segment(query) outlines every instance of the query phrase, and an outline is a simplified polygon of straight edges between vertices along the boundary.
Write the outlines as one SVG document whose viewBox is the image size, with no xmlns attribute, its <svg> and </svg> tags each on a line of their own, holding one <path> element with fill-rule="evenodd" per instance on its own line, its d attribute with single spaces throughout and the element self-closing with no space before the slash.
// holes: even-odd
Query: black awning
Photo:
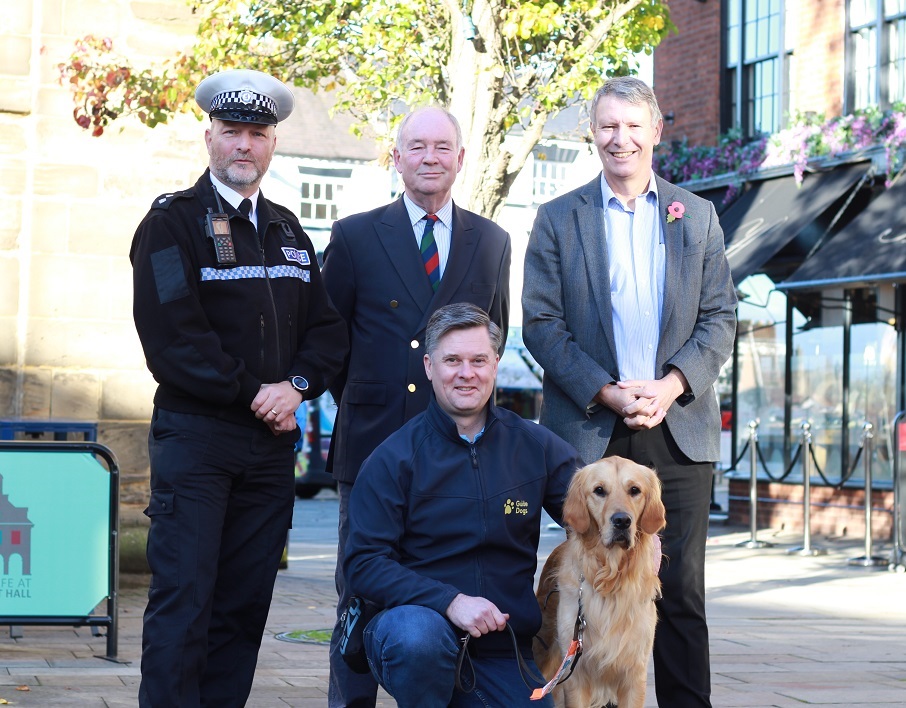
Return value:
<svg viewBox="0 0 906 708">
<path fill-rule="evenodd" d="M 792 175 L 749 184 L 749 189 L 719 218 L 726 237 L 727 256 L 731 269 L 733 281 L 737 284 L 760 269 L 865 174 L 869 166 L 864 163 L 837 168 L 827 172 L 806 174 L 800 188 Z"/>
<path fill-rule="evenodd" d="M 693 192 L 697 195 L 712 202 L 719 217 L 731 207 L 735 199 L 732 195 L 727 199 L 728 193 L 730 189 L 729 186 L 724 186 L 720 187 Z"/>
<path fill-rule="evenodd" d="M 777 288 L 785 290 L 798 289 L 819 289 L 825 287 L 856 287 L 883 282 L 906 281 L 906 184 L 899 183 L 886 190 L 866 207 L 852 222 L 845 227 Z"/>
</svg>

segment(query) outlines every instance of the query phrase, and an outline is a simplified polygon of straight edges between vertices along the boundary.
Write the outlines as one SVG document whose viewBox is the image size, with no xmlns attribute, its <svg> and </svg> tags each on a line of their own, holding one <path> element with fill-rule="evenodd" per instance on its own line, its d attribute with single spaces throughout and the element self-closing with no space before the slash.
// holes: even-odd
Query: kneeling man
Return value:
<svg viewBox="0 0 906 708">
<path fill-rule="evenodd" d="M 573 448 L 545 428 L 489 403 L 494 389 L 502 335 L 483 310 L 466 302 L 438 308 L 427 325 L 425 368 L 435 394 L 428 409 L 390 436 L 363 464 L 349 502 L 350 528 L 344 570 L 352 591 L 386 608 L 365 628 L 365 646 L 372 672 L 401 708 L 454 705 L 540 705 L 529 701 L 530 689 L 523 685 L 507 623 L 514 629 L 520 653 L 533 671 L 532 638 L 541 626 L 541 615 L 533 591 L 542 507 L 559 523 L 563 499 L 573 474 L 583 464 Z M 456 663 L 460 639 L 470 633 L 468 648 L 474 671 L 474 694 L 456 689 Z M 464 671 L 463 686 L 473 678 L 470 671 Z"/>
</svg>

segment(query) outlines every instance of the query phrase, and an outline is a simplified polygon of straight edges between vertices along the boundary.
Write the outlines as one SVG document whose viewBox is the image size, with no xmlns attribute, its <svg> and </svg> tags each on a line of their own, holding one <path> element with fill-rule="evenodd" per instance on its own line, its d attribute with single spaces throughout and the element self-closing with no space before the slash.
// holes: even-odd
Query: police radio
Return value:
<svg viewBox="0 0 906 708">
<path fill-rule="evenodd" d="M 223 212 L 223 206 L 215 187 L 215 195 L 220 212 L 215 214 L 209 206 L 208 212 L 205 216 L 205 228 L 206 236 L 212 239 L 214 245 L 216 261 L 218 267 L 237 264 L 237 260 L 229 222 L 229 216 Z"/>
<path fill-rule="evenodd" d="M 223 213 L 214 213 L 211 208 L 205 216 L 205 224 L 206 236 L 212 239 L 214 244 L 216 261 L 218 266 L 237 264 L 235 249 L 230 230 L 229 217 Z"/>
</svg>

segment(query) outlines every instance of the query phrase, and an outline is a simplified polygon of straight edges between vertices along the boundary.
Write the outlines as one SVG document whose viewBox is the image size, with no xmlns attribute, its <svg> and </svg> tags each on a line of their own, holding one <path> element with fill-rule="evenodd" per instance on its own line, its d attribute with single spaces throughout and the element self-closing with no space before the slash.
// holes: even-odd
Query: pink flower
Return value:
<svg viewBox="0 0 906 708">
<path fill-rule="evenodd" d="M 670 223 L 677 219 L 682 219 L 685 212 L 685 206 L 677 200 L 667 207 L 668 215 L 666 221 Z"/>
</svg>

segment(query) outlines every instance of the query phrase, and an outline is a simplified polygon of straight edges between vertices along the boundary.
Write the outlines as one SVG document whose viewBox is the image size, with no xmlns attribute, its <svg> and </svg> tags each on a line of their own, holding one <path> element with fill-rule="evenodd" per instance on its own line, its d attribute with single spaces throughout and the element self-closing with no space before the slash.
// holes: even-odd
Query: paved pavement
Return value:
<svg viewBox="0 0 906 708">
<path fill-rule="evenodd" d="M 708 549 L 708 607 L 711 632 L 713 700 L 715 708 L 788 708 L 808 706 L 906 706 L 906 575 L 848 565 L 846 559 L 863 554 L 861 539 L 812 538 L 812 545 L 827 547 L 827 556 L 803 557 L 785 552 L 802 544 L 802 536 L 762 529 L 757 538 L 777 544 L 772 549 L 750 550 L 736 546 L 749 538 L 748 530 L 714 521 Z M 335 495 L 324 491 L 313 500 L 296 502 L 296 526 L 291 535 L 289 568 L 279 575 L 249 706 L 253 708 L 325 707 L 329 664 L 325 645 L 282 642 L 276 636 L 287 631 L 325 629 L 333 625 L 335 597 L 332 580 L 337 504 Z M 26 627 L 23 638 L 11 640 L 4 628 L 0 641 L 0 698 L 16 706 L 72 706 L 120 708 L 135 706 L 139 678 L 140 636 L 146 577 L 124 576 L 120 600 L 119 664 L 104 660 L 105 638 L 92 636 L 89 629 Z M 541 551 L 543 558 L 562 537 L 560 530 L 544 530 Z M 656 707 L 651 674 L 646 708 Z M 396 704 L 383 693 L 377 705 L 388 707 Z M 881 543 L 874 552 L 886 555 L 890 548 Z"/>
</svg>

